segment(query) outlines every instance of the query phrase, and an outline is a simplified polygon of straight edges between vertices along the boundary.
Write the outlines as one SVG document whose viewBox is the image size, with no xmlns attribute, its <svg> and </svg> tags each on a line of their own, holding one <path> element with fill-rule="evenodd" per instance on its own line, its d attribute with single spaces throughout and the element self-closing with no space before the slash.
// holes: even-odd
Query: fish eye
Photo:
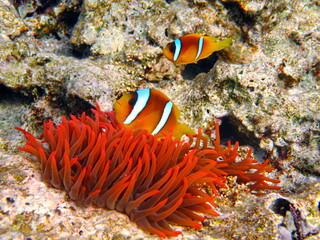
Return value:
<svg viewBox="0 0 320 240">
<path fill-rule="evenodd" d="M 136 99 L 130 99 L 129 104 L 129 105 L 133 107 L 135 105 L 136 101 Z"/>
<path fill-rule="evenodd" d="M 135 107 L 134 106 L 137 100 L 137 93 L 133 92 L 132 94 L 132 98 L 129 100 L 129 104 L 131 107 Z"/>
<path fill-rule="evenodd" d="M 176 49 L 175 43 L 173 42 L 169 43 L 168 45 L 170 52 L 174 53 Z"/>
</svg>

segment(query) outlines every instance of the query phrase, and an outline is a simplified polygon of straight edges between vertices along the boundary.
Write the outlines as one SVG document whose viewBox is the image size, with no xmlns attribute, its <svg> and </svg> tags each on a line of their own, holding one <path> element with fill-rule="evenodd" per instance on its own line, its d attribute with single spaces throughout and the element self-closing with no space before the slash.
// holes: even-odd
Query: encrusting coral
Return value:
<svg viewBox="0 0 320 240">
<path fill-rule="evenodd" d="M 249 188 L 254 192 L 269 189 L 276 190 L 280 187 L 268 185 L 268 182 L 279 184 L 279 180 L 268 178 L 263 174 L 274 169 L 268 165 L 267 160 L 262 164 L 251 158 L 251 150 L 243 160 L 238 160 L 238 143 L 233 148 L 230 143 L 226 148 L 220 146 L 219 125 L 216 125 L 216 139 L 209 143 L 208 139 L 202 135 L 201 129 L 187 141 L 172 138 L 169 133 L 162 140 L 142 129 L 134 132 L 130 129 L 125 129 L 116 122 L 113 112 L 102 112 L 97 104 L 94 119 L 83 113 L 81 117 L 71 116 L 71 120 L 62 117 L 62 123 L 56 127 L 52 121 L 44 123 L 44 131 L 41 137 L 43 141 L 39 142 L 36 138 L 21 128 L 16 128 L 25 134 L 27 141 L 25 146 L 18 149 L 35 155 L 41 165 L 41 170 L 44 180 L 51 183 L 54 187 L 66 190 L 70 198 L 83 205 L 93 205 L 126 213 L 140 228 L 163 237 L 180 235 L 181 231 L 176 231 L 168 224 L 175 224 L 193 227 L 198 229 L 202 226 L 199 222 L 206 220 L 203 215 L 219 216 L 217 212 L 213 210 L 214 204 L 213 199 L 218 193 L 218 188 L 226 188 L 224 182 L 229 174 L 237 176 L 239 183 L 248 183 Z M 209 186 L 212 191 L 212 195 L 204 190 L 203 185 Z"/>
</svg>

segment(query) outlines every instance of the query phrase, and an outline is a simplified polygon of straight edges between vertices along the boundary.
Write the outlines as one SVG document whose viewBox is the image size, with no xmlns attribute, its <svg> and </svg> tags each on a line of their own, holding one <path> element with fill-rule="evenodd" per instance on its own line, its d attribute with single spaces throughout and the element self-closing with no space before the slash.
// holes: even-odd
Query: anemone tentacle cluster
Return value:
<svg viewBox="0 0 320 240">
<path fill-rule="evenodd" d="M 219 126 L 216 124 L 216 139 L 210 142 L 202 134 L 200 128 L 197 135 L 189 136 L 189 142 L 173 138 L 168 133 L 165 138 L 160 139 L 144 130 L 133 131 L 124 128 L 116 122 L 114 114 L 101 111 L 97 104 L 94 119 L 83 113 L 81 117 L 71 116 L 70 121 L 63 117 L 60 125 L 55 126 L 52 121 L 45 123 L 41 142 L 25 130 L 16 128 L 25 134 L 27 141 L 25 146 L 18 148 L 35 156 L 40 162 L 42 175 L 45 181 L 50 182 L 54 187 L 66 190 L 71 199 L 83 205 L 93 205 L 126 213 L 140 228 L 163 237 L 180 235 L 181 231 L 175 231 L 170 224 L 175 224 L 193 227 L 198 229 L 202 226 L 199 222 L 206 220 L 204 215 L 218 216 L 213 200 L 218 193 L 218 188 L 226 188 L 224 182 L 227 175 L 236 175 L 240 183 L 247 183 L 252 192 L 269 189 L 280 189 L 268 183 L 280 183 L 276 179 L 267 178 L 264 174 L 273 170 L 268 164 L 267 160 L 262 164 L 251 158 L 251 150 L 244 160 L 236 160 L 238 153 L 238 145 L 233 146 L 229 143 L 227 147 L 220 146 Z M 212 195 L 206 192 L 203 187 L 204 183 L 212 189 Z"/>
</svg>

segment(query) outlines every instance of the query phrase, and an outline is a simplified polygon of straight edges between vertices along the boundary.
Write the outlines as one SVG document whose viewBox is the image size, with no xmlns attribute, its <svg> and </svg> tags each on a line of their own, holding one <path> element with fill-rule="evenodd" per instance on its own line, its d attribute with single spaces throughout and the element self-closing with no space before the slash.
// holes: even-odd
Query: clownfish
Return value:
<svg viewBox="0 0 320 240">
<path fill-rule="evenodd" d="M 231 42 L 231 37 L 224 40 L 220 41 L 216 38 L 209 36 L 202 35 L 196 34 L 189 34 L 174 40 L 173 42 L 167 44 L 163 51 L 164 55 L 171 61 L 178 64 L 184 64 L 195 63 L 201 59 L 208 58 L 206 57 L 210 56 L 213 52 L 221 50 L 229 46 Z"/>
<path fill-rule="evenodd" d="M 120 124 L 126 128 L 130 128 L 134 131 L 140 129 L 146 129 L 151 134 L 161 136 L 172 131 L 172 136 L 180 139 L 182 135 L 187 133 L 192 134 L 196 133 L 186 125 L 178 122 L 180 112 L 176 106 L 165 94 L 158 90 L 154 89 L 145 88 L 123 95 L 120 99 L 115 102 L 114 108 L 116 119 Z"/>
</svg>

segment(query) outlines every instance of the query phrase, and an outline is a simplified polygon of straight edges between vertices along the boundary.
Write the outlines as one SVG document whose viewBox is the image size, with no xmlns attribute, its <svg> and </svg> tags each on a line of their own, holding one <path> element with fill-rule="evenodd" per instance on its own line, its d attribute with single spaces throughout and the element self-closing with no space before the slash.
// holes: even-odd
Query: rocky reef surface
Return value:
<svg viewBox="0 0 320 240">
<path fill-rule="evenodd" d="M 59 122 L 62 115 L 78 115 L 84 111 L 89 112 L 97 101 L 105 111 L 111 111 L 114 102 L 122 93 L 144 87 L 151 87 L 159 89 L 172 98 L 181 111 L 183 122 L 194 128 L 203 127 L 208 130 L 215 119 L 221 122 L 221 134 L 224 140 L 239 141 L 242 151 L 252 146 L 256 158 L 260 160 L 267 158 L 276 169 L 270 176 L 281 180 L 282 191 L 259 197 L 250 194 L 246 186 L 236 185 L 234 178 L 229 179 L 229 190 L 223 190 L 216 200 L 221 216 L 207 220 L 201 230 L 182 228 L 183 232 L 177 239 L 292 239 L 318 239 L 320 228 L 320 77 L 320 6 L 318 1 L 312 0 L 301 1 L 199 0 L 145 0 L 119 1 L 97 0 L 0 0 L 0 201 L 0 239 L 152 239 L 156 237 L 141 230 L 122 213 L 94 208 L 84 208 L 69 200 L 66 193 L 42 183 L 38 163 L 16 149 L 23 144 L 23 138 L 13 127 L 19 126 L 39 136 L 41 132 L 42 122 L 49 119 Z M 206 34 L 221 38 L 232 37 L 232 43 L 230 47 L 194 64 L 183 66 L 174 64 L 163 56 L 162 49 L 166 44 L 176 38 L 189 33 Z"/>
</svg>

